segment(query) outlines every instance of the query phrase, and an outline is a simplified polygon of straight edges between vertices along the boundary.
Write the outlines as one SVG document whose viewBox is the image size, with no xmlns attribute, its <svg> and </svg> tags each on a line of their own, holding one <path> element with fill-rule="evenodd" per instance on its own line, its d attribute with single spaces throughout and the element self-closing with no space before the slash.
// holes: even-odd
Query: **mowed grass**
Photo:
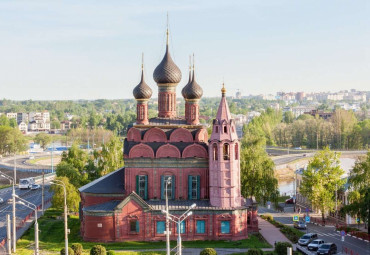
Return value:
<svg viewBox="0 0 370 255">
<path fill-rule="evenodd" d="M 42 217 L 38 219 L 40 232 L 39 235 L 39 244 L 41 251 L 58 252 L 64 247 L 64 223 L 62 217 L 62 211 L 53 208 L 49 208 Z M 166 245 L 164 241 L 152 242 L 129 241 L 113 243 L 100 243 L 84 242 L 79 235 L 80 229 L 80 224 L 78 216 L 70 215 L 68 221 L 68 228 L 70 229 L 69 240 L 69 244 L 76 243 L 81 243 L 86 253 L 92 247 L 97 244 L 101 244 L 108 250 L 142 250 L 165 249 Z M 272 248 L 259 234 L 255 235 L 249 235 L 249 238 L 239 241 L 183 241 L 183 248 L 205 248 L 209 247 L 216 248 Z M 20 254 L 25 255 L 32 254 L 32 250 L 34 247 L 34 229 L 33 227 L 29 229 L 17 243 Z M 159 252 L 157 253 L 136 253 L 145 255 L 158 254 L 162 254 Z M 171 241 L 171 247 L 176 247 L 176 241 Z M 134 253 L 121 253 L 127 255 L 137 255 Z"/>
</svg>

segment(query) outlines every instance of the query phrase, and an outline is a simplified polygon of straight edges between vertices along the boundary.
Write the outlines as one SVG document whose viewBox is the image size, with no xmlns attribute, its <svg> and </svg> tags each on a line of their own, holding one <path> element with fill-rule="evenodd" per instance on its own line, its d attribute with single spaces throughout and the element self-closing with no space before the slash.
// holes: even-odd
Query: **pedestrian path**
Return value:
<svg viewBox="0 0 370 255">
<path fill-rule="evenodd" d="M 289 239 L 284 235 L 281 233 L 279 229 L 272 224 L 265 220 L 259 217 L 258 218 L 260 233 L 265 239 L 267 242 L 273 246 L 277 242 L 287 242 L 291 243 Z"/>
</svg>

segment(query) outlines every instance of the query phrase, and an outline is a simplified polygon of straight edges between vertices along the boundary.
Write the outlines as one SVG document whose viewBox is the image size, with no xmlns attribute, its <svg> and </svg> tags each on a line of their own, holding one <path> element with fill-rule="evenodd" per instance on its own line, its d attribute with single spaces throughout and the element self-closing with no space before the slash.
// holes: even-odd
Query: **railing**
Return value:
<svg viewBox="0 0 370 255">
<path fill-rule="evenodd" d="M 26 223 L 30 218 L 34 216 L 35 211 L 33 209 L 28 215 L 17 224 L 16 229 L 17 231 L 22 228 L 23 228 Z M 0 241 L 0 247 L 4 247 L 7 240 L 6 236 L 3 240 Z M 51 197 L 44 201 L 44 204 L 47 204 L 51 202 L 52 197 Z M 41 210 L 42 206 L 41 203 L 37 208 L 38 211 Z"/>
</svg>

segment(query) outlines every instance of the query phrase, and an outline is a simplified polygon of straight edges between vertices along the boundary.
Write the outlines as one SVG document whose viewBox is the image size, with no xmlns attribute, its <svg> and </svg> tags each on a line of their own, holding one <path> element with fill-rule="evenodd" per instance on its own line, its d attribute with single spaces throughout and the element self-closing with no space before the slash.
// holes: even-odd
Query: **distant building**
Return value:
<svg viewBox="0 0 370 255">
<path fill-rule="evenodd" d="M 27 123 L 28 123 L 29 120 L 28 113 L 17 113 L 17 122 L 18 124 L 22 122 Z"/>
<path fill-rule="evenodd" d="M 309 112 L 315 109 L 313 107 L 305 106 L 298 106 L 296 107 L 291 108 L 291 110 L 295 118 L 297 118 L 301 115 L 306 114 L 304 113 Z"/>
<path fill-rule="evenodd" d="M 17 113 L 15 113 L 9 112 L 11 113 L 6 113 L 7 118 L 10 119 L 17 119 Z"/>
<path fill-rule="evenodd" d="M 18 122 L 18 127 L 19 129 L 23 134 L 27 134 L 28 129 L 28 125 L 24 122 L 20 122 L 19 124 Z"/>
<path fill-rule="evenodd" d="M 60 129 L 63 131 L 67 131 L 72 128 L 72 123 L 74 122 L 70 121 L 63 121 L 62 120 Z"/>
<path fill-rule="evenodd" d="M 49 132 L 50 130 L 50 116 L 49 112 L 45 111 L 41 112 L 30 112 L 29 115 L 29 119 L 28 130 L 31 132 Z"/>
<path fill-rule="evenodd" d="M 240 91 L 238 90 L 236 93 L 235 99 L 236 98 L 237 99 L 241 99 L 242 97 L 242 95 Z"/>
<path fill-rule="evenodd" d="M 325 112 L 318 110 L 312 110 L 308 112 L 303 113 L 306 114 L 308 114 L 314 117 L 318 115 L 321 118 L 326 120 L 331 118 L 333 114 L 333 112 Z"/>
<path fill-rule="evenodd" d="M 303 92 L 297 92 L 296 95 L 296 100 L 299 101 L 303 101 L 305 97 L 305 93 Z"/>
</svg>

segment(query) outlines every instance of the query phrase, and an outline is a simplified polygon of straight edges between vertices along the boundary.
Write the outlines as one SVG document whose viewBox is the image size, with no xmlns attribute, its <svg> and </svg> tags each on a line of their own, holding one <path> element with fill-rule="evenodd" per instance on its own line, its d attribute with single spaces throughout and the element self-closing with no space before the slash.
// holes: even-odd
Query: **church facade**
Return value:
<svg viewBox="0 0 370 255">
<path fill-rule="evenodd" d="M 249 232 L 258 232 L 257 210 L 256 203 L 251 199 L 246 199 L 241 196 L 240 171 L 240 142 L 236 133 L 235 123 L 231 116 L 226 98 L 226 88 L 221 88 L 221 98 L 216 118 L 213 120 L 212 131 L 209 139 L 207 129 L 199 121 L 199 102 L 204 92 L 196 80 L 194 67 L 189 69 L 189 80 L 182 90 L 182 95 L 185 100 L 185 118 L 177 117 L 176 102 L 176 89 L 182 78 L 181 72 L 172 59 L 168 47 L 168 30 L 165 56 L 153 73 L 153 77 L 158 87 L 158 117 L 148 119 L 148 101 L 152 95 L 152 90 L 145 82 L 143 68 L 140 83 L 132 90 L 137 103 L 137 121 L 129 128 L 124 144 L 124 158 L 125 166 L 80 188 L 81 204 L 80 210 L 81 234 L 85 241 L 108 242 L 133 240 L 138 241 L 148 241 L 165 240 L 165 215 L 160 211 L 165 209 L 165 195 L 169 200 L 169 210 L 171 214 L 182 215 L 194 202 L 197 206 L 192 210 L 193 214 L 178 226 L 170 222 L 171 239 L 175 241 L 180 231 L 183 240 L 239 240 L 247 238 Z"/>
</svg>

